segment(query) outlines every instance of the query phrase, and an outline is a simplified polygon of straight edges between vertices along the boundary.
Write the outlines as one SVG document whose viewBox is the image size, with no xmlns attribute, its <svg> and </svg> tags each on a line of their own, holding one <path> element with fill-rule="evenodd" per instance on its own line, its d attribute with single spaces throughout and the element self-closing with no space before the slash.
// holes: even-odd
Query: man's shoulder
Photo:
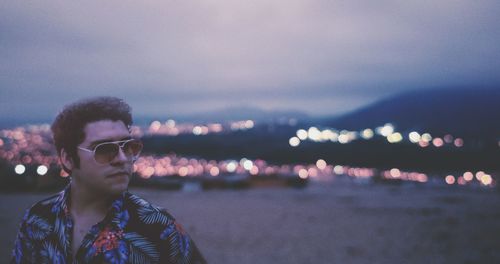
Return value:
<svg viewBox="0 0 500 264">
<path fill-rule="evenodd" d="M 123 236 L 130 244 L 130 251 L 134 251 L 138 250 L 142 253 L 148 251 L 149 245 L 155 245 L 150 248 L 158 248 L 157 253 L 153 252 L 152 256 L 160 263 L 206 263 L 198 249 L 189 236 L 182 227 L 167 210 L 152 203 L 136 195 L 127 192 L 124 198 L 123 209 L 121 215 L 127 215 L 123 218 L 128 220 L 128 224 L 125 227 Z M 139 260 L 135 261 L 134 256 L 140 256 L 135 253 L 131 255 L 132 262 L 139 262 Z"/>
<path fill-rule="evenodd" d="M 128 192 L 125 196 L 125 205 L 130 214 L 133 214 L 142 223 L 148 225 L 158 225 L 158 224 L 163 226 L 172 224 L 175 222 L 175 218 L 164 208 L 158 206 L 137 195 Z"/>
<path fill-rule="evenodd" d="M 49 214 L 53 213 L 54 207 L 55 206 L 60 202 L 61 202 L 62 196 L 61 198 L 61 193 L 59 193 L 48 197 L 35 203 L 28 208 L 27 213 L 28 214 L 39 214 L 37 215 L 44 214 Z"/>
</svg>

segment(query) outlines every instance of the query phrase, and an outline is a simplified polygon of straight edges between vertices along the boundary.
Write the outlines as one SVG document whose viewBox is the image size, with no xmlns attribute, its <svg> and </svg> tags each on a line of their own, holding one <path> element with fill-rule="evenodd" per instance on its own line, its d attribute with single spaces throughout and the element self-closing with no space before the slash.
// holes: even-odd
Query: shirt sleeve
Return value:
<svg viewBox="0 0 500 264">
<path fill-rule="evenodd" d="M 190 237 L 184 230 L 182 226 L 174 220 L 174 221 L 167 225 L 163 231 L 160 237 L 163 243 L 161 243 L 160 256 L 160 263 L 178 263 L 201 264 L 205 264 L 206 261 L 199 250 L 194 242 Z"/>
<path fill-rule="evenodd" d="M 34 251 L 33 246 L 33 242 L 30 238 L 29 233 L 27 222 L 30 212 L 30 210 L 27 210 L 22 220 L 21 221 L 19 230 L 14 244 L 14 248 L 12 254 L 11 263 L 34 263 L 34 259 L 32 258 Z"/>
</svg>

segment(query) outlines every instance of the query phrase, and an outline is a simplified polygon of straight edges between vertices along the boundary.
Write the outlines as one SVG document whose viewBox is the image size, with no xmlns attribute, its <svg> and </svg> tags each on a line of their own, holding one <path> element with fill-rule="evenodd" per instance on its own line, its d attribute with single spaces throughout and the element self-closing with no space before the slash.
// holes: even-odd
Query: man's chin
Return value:
<svg viewBox="0 0 500 264">
<path fill-rule="evenodd" d="M 109 193 L 109 194 L 116 195 L 120 194 L 127 190 L 128 188 L 129 183 L 129 179 L 127 178 L 123 178 L 125 179 L 121 179 L 118 181 L 114 180 L 111 182 L 107 184 L 109 184 L 106 188 Z"/>
</svg>

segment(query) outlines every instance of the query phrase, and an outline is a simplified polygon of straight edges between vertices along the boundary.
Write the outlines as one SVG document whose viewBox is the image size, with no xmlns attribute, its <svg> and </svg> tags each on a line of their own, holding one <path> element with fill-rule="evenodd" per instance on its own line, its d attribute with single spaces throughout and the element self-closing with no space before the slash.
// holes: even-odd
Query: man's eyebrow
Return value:
<svg viewBox="0 0 500 264">
<path fill-rule="evenodd" d="M 127 136 L 122 138 L 121 138 L 117 140 L 113 139 L 105 139 L 93 141 L 90 143 L 89 147 L 94 147 L 99 144 L 108 142 L 121 141 L 131 139 L 133 138 L 131 136 Z"/>
</svg>

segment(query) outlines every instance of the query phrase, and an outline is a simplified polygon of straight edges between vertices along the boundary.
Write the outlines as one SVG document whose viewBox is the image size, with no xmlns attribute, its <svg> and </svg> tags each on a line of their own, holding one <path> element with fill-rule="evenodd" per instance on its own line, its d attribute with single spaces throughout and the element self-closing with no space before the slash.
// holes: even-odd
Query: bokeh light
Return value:
<svg viewBox="0 0 500 264">
<path fill-rule="evenodd" d="M 298 174 L 301 179 L 307 179 L 309 175 L 307 170 L 305 169 L 300 169 Z"/>
<path fill-rule="evenodd" d="M 15 173 L 19 175 L 23 174 L 26 170 L 26 167 L 24 165 L 20 164 L 16 165 L 14 169 Z"/>
<path fill-rule="evenodd" d="M 445 178 L 445 182 L 450 185 L 454 184 L 456 181 L 455 177 L 452 175 L 447 175 Z"/>
<path fill-rule="evenodd" d="M 41 166 L 38 166 L 36 172 L 37 170 L 37 174 L 41 176 L 45 175 L 48 171 L 48 170 L 47 166 L 43 165 L 39 165 Z"/>
<path fill-rule="evenodd" d="M 300 130 L 297 130 L 296 134 L 299 139 L 302 140 L 306 140 L 308 136 L 308 135 L 307 131 L 303 129 L 298 129 Z"/>
<path fill-rule="evenodd" d="M 325 160 L 321 159 L 319 159 L 318 161 L 317 159 L 316 166 L 319 168 L 317 169 L 324 170 L 326 168 L 327 164 Z"/>
<path fill-rule="evenodd" d="M 299 146 L 300 142 L 300 139 L 297 137 L 293 137 L 289 139 L 289 145 L 293 147 L 295 147 Z"/>
</svg>

